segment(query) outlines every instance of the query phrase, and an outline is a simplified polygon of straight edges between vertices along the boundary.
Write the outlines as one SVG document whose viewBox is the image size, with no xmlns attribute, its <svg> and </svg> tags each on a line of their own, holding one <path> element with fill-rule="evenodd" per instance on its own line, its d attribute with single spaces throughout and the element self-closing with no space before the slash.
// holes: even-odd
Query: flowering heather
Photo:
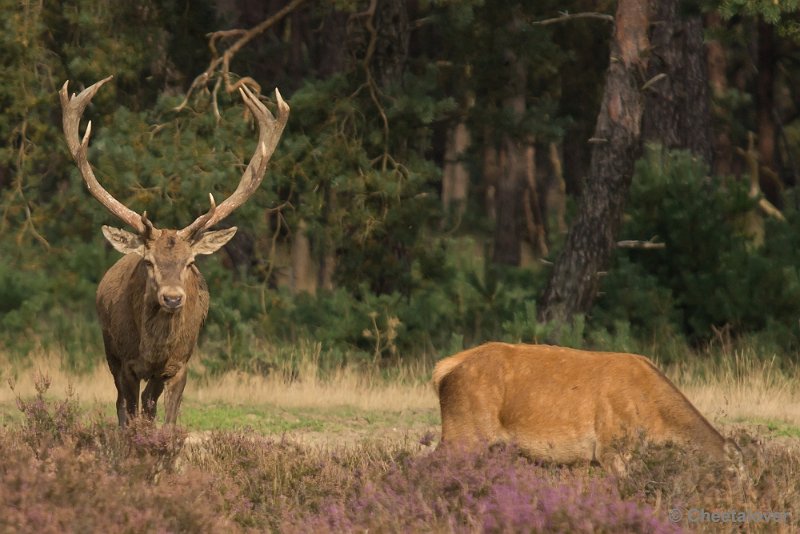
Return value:
<svg viewBox="0 0 800 534">
<path fill-rule="evenodd" d="M 486 531 L 491 532 L 630 532 L 653 533 L 680 532 L 679 528 L 656 516 L 648 506 L 622 500 L 612 480 L 572 476 L 566 469 L 563 474 L 533 464 L 512 447 L 496 447 L 480 453 L 449 452 L 409 458 L 396 464 L 378 479 L 366 482 L 346 498 L 336 497 L 324 502 L 316 512 L 300 517 L 287 517 L 283 526 L 284 530 L 298 532 L 318 531 L 332 532 L 373 531 L 403 532 L 436 530 L 456 532 Z"/>
<path fill-rule="evenodd" d="M 534 464 L 512 446 L 496 446 L 477 453 L 454 451 L 425 452 L 424 446 L 410 441 L 327 448 L 299 444 L 287 439 L 272 439 L 250 432 L 217 432 L 187 437 L 185 432 L 134 419 L 123 431 L 114 422 L 83 417 L 74 398 L 49 400 L 46 378 L 40 377 L 35 398 L 18 402 L 24 421 L 0 428 L 0 532 L 60 533 L 77 531 L 162 532 L 581 532 L 635 533 L 695 531 L 719 531 L 719 524 L 694 522 L 685 515 L 674 525 L 667 520 L 669 510 L 780 512 L 792 514 L 783 524 L 748 524 L 743 530 L 763 532 L 797 532 L 800 525 L 800 451 L 779 441 L 767 446 L 739 435 L 748 477 L 743 481 L 732 480 L 714 466 L 678 447 L 653 447 L 642 441 L 633 444 L 625 476 L 614 478 L 591 466 L 559 467 Z M 427 434 L 419 441 L 429 444 L 433 436 Z"/>
</svg>

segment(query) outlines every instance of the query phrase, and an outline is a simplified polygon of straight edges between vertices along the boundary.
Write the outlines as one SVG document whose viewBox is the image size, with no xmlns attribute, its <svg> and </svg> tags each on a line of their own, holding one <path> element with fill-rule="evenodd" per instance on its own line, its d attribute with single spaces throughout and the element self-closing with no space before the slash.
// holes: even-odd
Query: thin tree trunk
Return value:
<svg viewBox="0 0 800 534">
<path fill-rule="evenodd" d="M 454 214 L 459 220 L 466 209 L 469 179 L 468 169 L 461 159 L 470 143 L 470 133 L 465 123 L 461 121 L 448 131 L 447 135 L 443 173 L 442 200 L 445 211 Z"/>
<path fill-rule="evenodd" d="M 532 138 L 526 145 L 525 150 L 525 157 L 526 193 L 524 197 L 523 204 L 528 236 L 533 252 L 536 257 L 544 257 L 548 255 L 548 249 L 545 224 L 544 223 L 541 203 L 539 199 L 538 186 L 536 172 L 536 161 L 535 143 Z"/>
<path fill-rule="evenodd" d="M 712 92 L 711 109 L 715 123 L 713 139 L 713 156 L 712 171 L 715 176 L 726 176 L 732 174 L 732 162 L 733 152 L 729 122 L 724 115 L 724 111 L 717 102 L 724 98 L 728 89 L 727 72 L 727 59 L 726 52 L 721 42 L 717 39 L 712 38 L 706 43 L 709 84 Z M 720 14 L 713 11 L 706 14 L 706 27 L 711 32 L 722 30 L 722 22 Z"/>
<path fill-rule="evenodd" d="M 410 37 L 410 29 L 407 3 L 403 0 L 376 0 L 376 9 L 374 19 L 374 24 L 377 31 L 374 54 L 374 60 L 376 71 L 376 76 L 381 87 L 386 88 L 401 81 L 408 56 Z"/>
<path fill-rule="evenodd" d="M 482 172 L 485 191 L 484 196 L 487 216 L 492 222 L 496 222 L 496 198 L 497 184 L 499 180 L 500 166 L 498 150 L 491 142 L 486 141 L 483 150 L 482 165 L 483 170 Z M 487 141 L 493 138 L 489 135 L 485 135 Z M 491 134 L 487 128 L 487 134 Z"/>
<path fill-rule="evenodd" d="M 762 168 L 760 174 L 760 186 L 767 199 L 775 205 L 781 207 L 781 184 L 776 173 L 776 124 L 774 116 L 774 87 L 776 72 L 776 52 L 773 26 L 759 18 L 758 25 L 758 69 L 756 95 L 757 133 L 757 141 L 759 157 L 759 162 Z"/>
<path fill-rule="evenodd" d="M 334 286 L 333 281 L 334 273 L 336 266 L 336 259 L 334 247 L 334 238 L 331 236 L 332 228 L 336 226 L 336 222 L 332 218 L 331 214 L 336 212 L 337 204 L 338 203 L 336 193 L 331 184 L 325 185 L 325 200 L 322 210 L 322 217 L 325 222 L 327 227 L 319 244 L 319 268 L 317 274 L 317 288 L 324 290 L 332 290 Z"/>
<path fill-rule="evenodd" d="M 314 293 L 316 288 L 311 275 L 311 252 L 310 243 L 307 234 L 307 225 L 305 221 L 301 219 L 298 223 L 293 235 L 291 246 L 291 265 L 292 269 L 291 282 L 291 289 L 293 293 L 304 292 L 309 292 Z"/>
<path fill-rule="evenodd" d="M 549 158 L 553 173 L 553 180 L 547 196 L 547 215 L 555 218 L 556 230 L 559 234 L 566 234 L 568 229 L 566 221 L 566 184 L 564 178 L 563 168 L 557 144 L 552 141 L 549 145 Z"/>
<path fill-rule="evenodd" d="M 497 186 L 495 201 L 496 222 L 495 222 L 493 263 L 518 266 L 521 258 L 521 238 L 520 225 L 522 202 L 522 195 L 525 189 L 525 176 L 526 170 L 524 148 L 520 142 L 505 133 L 501 151 L 501 169 Z"/>
<path fill-rule="evenodd" d="M 710 165 L 712 160 L 711 127 L 709 105 L 707 57 L 703 44 L 703 22 L 699 15 L 682 17 L 679 12 L 680 0 L 649 0 L 651 26 L 650 39 L 651 48 L 647 71 L 647 79 L 652 80 L 645 94 L 645 106 L 642 118 L 642 139 L 646 142 L 656 142 L 668 149 L 686 149 L 700 157 Z"/>
<path fill-rule="evenodd" d="M 641 152 L 641 120 L 644 107 L 644 100 L 640 90 L 642 84 L 641 73 L 647 70 L 648 36 L 648 8 L 646 0 L 619 0 L 617 7 L 614 34 L 611 45 L 611 61 L 608 69 L 603 97 L 594 135 L 590 170 L 580 198 L 578 214 L 568 234 L 564 250 L 555 263 L 549 282 L 540 300 L 539 313 L 541 320 L 566 323 L 577 313 L 584 313 L 590 309 L 596 295 L 600 276 L 608 264 L 615 245 L 625 197 L 629 188 L 635 161 Z"/>
<path fill-rule="evenodd" d="M 521 259 L 521 222 L 524 208 L 522 202 L 526 181 L 525 142 L 515 137 L 506 130 L 502 136 L 500 164 L 496 193 L 496 219 L 494 235 L 493 263 L 517 266 Z M 525 62 L 510 50 L 505 52 L 510 84 L 507 97 L 503 100 L 503 106 L 517 119 L 521 119 L 526 111 L 525 92 L 527 85 Z M 513 32 L 516 28 L 516 23 L 512 23 L 510 27 Z"/>
</svg>

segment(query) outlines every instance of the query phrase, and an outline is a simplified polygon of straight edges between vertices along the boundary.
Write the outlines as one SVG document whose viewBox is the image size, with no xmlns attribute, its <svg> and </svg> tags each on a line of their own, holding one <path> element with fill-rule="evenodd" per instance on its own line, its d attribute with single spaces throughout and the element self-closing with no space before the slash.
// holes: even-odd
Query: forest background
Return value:
<svg viewBox="0 0 800 534">
<path fill-rule="evenodd" d="M 63 140 L 57 91 L 67 79 L 73 92 L 113 74 L 84 115 L 93 122 L 90 159 L 102 184 L 131 209 L 147 213 L 158 227 L 183 227 L 207 209 L 209 191 L 223 199 L 235 186 L 257 139 L 233 86 L 248 75 L 268 100 L 277 85 L 293 110 L 259 191 L 224 223 L 240 229 L 222 252 L 201 262 L 213 302 L 200 343 L 202 364 L 213 373 L 239 369 L 263 374 L 283 364 L 284 347 L 308 341 L 319 344 L 322 368 L 353 364 L 390 365 L 424 355 L 432 359 L 487 340 L 538 342 L 639 352 L 670 361 L 704 353 L 707 347 L 752 345 L 759 355 L 793 365 L 800 345 L 800 198 L 797 193 L 800 151 L 800 33 L 797 1 L 728 0 L 643 2 L 424 0 L 251 1 L 245 0 L 39 1 L 0 0 L 4 16 L 0 48 L 5 74 L 0 89 L 0 339 L 6 358 L 22 363 L 34 352 L 58 353 L 67 368 L 82 372 L 103 361 L 100 332 L 94 314 L 94 292 L 103 273 L 119 257 L 100 235 L 101 224 L 119 225 L 88 193 Z M 645 46 L 632 64 L 622 60 L 632 43 L 619 21 L 647 4 Z M 613 115 L 614 80 L 625 80 L 635 98 L 620 100 L 634 118 L 627 132 L 602 129 L 603 119 Z"/>
</svg>

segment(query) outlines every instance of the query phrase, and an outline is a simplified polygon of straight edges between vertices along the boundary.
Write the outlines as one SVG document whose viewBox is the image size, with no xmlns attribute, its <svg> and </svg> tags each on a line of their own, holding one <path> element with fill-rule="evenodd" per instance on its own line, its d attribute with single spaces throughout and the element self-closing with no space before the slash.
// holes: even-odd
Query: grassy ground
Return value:
<svg viewBox="0 0 800 534">
<path fill-rule="evenodd" d="M 217 378 L 206 378 L 197 367 L 186 388 L 178 422 L 192 434 L 203 434 L 211 431 L 250 430 L 266 436 L 282 436 L 308 444 L 353 445 L 363 441 L 392 441 L 417 440 L 422 436 L 439 430 L 438 406 L 433 390 L 424 379 L 386 380 L 375 375 L 346 369 L 323 379 L 310 358 L 287 381 L 281 372 L 269 377 L 232 373 Z M 115 419 L 114 403 L 116 394 L 110 374 L 104 365 L 97 365 L 91 374 L 75 375 L 64 372 L 55 358 L 39 358 L 25 371 L 7 372 L 12 377 L 13 389 L 4 381 L 0 386 L 0 423 L 12 424 L 22 419 L 16 404 L 16 397 L 29 398 L 35 395 L 34 381 L 38 374 L 47 375 L 50 381 L 49 397 L 63 397 L 72 391 L 86 414 L 111 421 Z"/>
<path fill-rule="evenodd" d="M 475 457 L 453 458 L 429 454 L 439 435 L 439 405 L 427 379 L 431 365 L 395 370 L 390 381 L 384 373 L 347 370 L 325 375 L 316 365 L 318 354 L 309 354 L 288 372 L 278 371 L 267 377 L 235 373 L 210 378 L 195 366 L 185 394 L 179 421 L 189 434 L 173 436 L 157 428 L 134 425 L 122 434 L 115 429 L 113 382 L 105 366 L 99 364 L 92 373 L 76 376 L 64 372 L 55 357 L 42 357 L 22 371 L 6 367 L 0 389 L 0 461 L 0 504 L 13 513 L 0 520 L 11 531 L 99 530 L 113 527 L 129 531 L 308 531 L 455 532 L 527 530 L 585 532 L 637 532 L 720 531 L 720 524 L 670 519 L 674 510 L 731 510 L 788 512 L 792 521 L 746 525 L 746 532 L 794 532 L 800 519 L 800 375 L 754 357 L 736 353 L 716 364 L 710 358 L 666 369 L 669 376 L 722 433 L 739 437 L 749 478 L 741 486 L 725 479 L 720 470 L 678 450 L 638 450 L 627 477 L 615 479 L 591 466 L 564 468 L 532 465 L 512 450 L 490 451 Z M 49 376 L 49 390 L 37 399 L 37 382 Z M 740 525 L 727 523 L 722 530 L 735 531 Z M 16 406 L 22 398 L 26 416 Z"/>
<path fill-rule="evenodd" d="M 428 382 L 430 366 L 412 366 L 399 372 L 400 380 L 388 380 L 373 373 L 346 369 L 322 379 L 317 363 L 319 355 L 311 349 L 301 356 L 299 368 L 288 381 L 280 371 L 266 377 L 235 372 L 211 379 L 196 365 L 186 388 L 179 421 L 191 431 L 200 431 L 250 428 L 264 434 L 279 434 L 296 432 L 329 434 L 338 439 L 365 437 L 383 432 L 426 431 L 438 425 L 438 406 L 435 393 Z M 754 354 L 735 353 L 716 361 L 700 358 L 666 369 L 667 374 L 702 413 L 718 427 L 746 427 L 768 435 L 800 437 L 800 371 L 780 371 L 774 361 L 757 359 Z M 29 397 L 35 393 L 34 378 L 38 372 L 50 377 L 50 395 L 64 395 L 71 388 L 85 409 L 113 420 L 116 394 L 111 376 L 104 364 L 98 364 L 90 374 L 74 375 L 64 371 L 57 358 L 50 355 L 38 355 L 25 370 L 4 367 L 6 374 L 0 374 L 0 417 L 5 421 L 17 418 L 16 396 Z"/>
<path fill-rule="evenodd" d="M 417 366 L 398 373 L 400 380 L 388 380 L 371 373 L 346 369 L 323 378 L 316 364 L 319 356 L 311 351 L 300 358 L 300 364 L 287 381 L 285 373 L 278 372 L 269 377 L 232 373 L 213 378 L 205 376 L 197 365 L 187 386 L 179 420 L 191 433 L 248 428 L 265 435 L 290 435 L 314 442 L 353 443 L 363 439 L 390 439 L 438 431 L 439 417 L 436 397 L 427 380 L 429 368 Z M 762 361 L 751 354 L 734 353 L 717 364 L 705 358 L 666 369 L 667 374 L 710 421 L 721 429 L 744 429 L 768 437 L 800 438 L 800 372 L 780 371 L 773 360 Z M 30 397 L 35 393 L 34 380 L 37 373 L 46 374 L 51 380 L 50 394 L 58 396 L 72 389 L 85 410 L 113 420 L 115 392 L 109 372 L 104 365 L 97 365 L 91 374 L 74 375 L 64 372 L 55 358 L 39 357 L 26 370 L 7 370 L 0 388 L 0 419 L 7 422 L 19 418 L 15 397 Z M 5 382 L 11 378 L 14 390 Z"/>
</svg>

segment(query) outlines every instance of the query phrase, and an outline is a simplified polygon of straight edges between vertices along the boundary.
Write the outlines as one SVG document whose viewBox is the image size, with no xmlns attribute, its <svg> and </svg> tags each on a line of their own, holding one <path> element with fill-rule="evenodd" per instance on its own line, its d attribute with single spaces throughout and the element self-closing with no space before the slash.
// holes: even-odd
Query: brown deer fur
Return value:
<svg viewBox="0 0 800 534">
<path fill-rule="evenodd" d="M 88 160 L 88 145 L 91 133 L 90 120 L 81 139 L 79 134 L 82 115 L 94 95 L 112 77 L 106 77 L 77 94 L 69 94 L 67 80 L 59 92 L 62 108 L 63 129 L 69 150 L 91 194 L 114 215 L 134 229 L 136 233 L 106 226 L 102 228 L 105 238 L 124 256 L 106 272 L 98 287 L 96 305 L 102 329 L 107 359 L 118 393 L 116 404 L 118 419 L 121 426 L 138 413 L 140 381 L 148 381 L 141 398 L 145 417 L 155 418 L 157 400 L 166 389 L 166 424 L 175 424 L 187 374 L 187 363 L 192 354 L 209 307 L 209 296 L 206 284 L 194 262 L 196 256 L 214 253 L 234 236 L 236 227 L 214 231 L 208 230 L 243 204 L 258 188 L 264 176 L 267 164 L 287 123 L 290 108 L 275 89 L 276 118 L 246 85 L 239 87 L 240 96 L 258 127 L 259 135 L 256 149 L 235 190 L 220 205 L 209 195 L 210 209 L 181 230 L 158 229 L 147 219 L 146 212 L 139 215 L 116 199 L 99 183 Z"/>
<path fill-rule="evenodd" d="M 649 440 L 660 443 L 675 442 L 689 445 L 715 459 L 725 461 L 738 452 L 736 445 L 722 437 L 678 389 L 645 357 L 633 354 L 594 352 L 544 345 L 516 345 L 492 342 L 440 360 L 433 371 L 433 380 L 440 402 L 442 425 L 442 446 L 456 445 L 474 447 L 497 441 L 513 441 L 535 458 L 558 463 L 590 461 L 613 467 L 619 458 L 611 445 L 615 440 L 643 432 Z"/>
<path fill-rule="evenodd" d="M 115 248 L 127 254 L 109 269 L 99 284 L 96 297 L 96 305 L 101 325 L 108 363 L 118 391 L 117 410 L 120 424 L 124 425 L 127 417 L 137 413 L 140 380 L 147 380 L 148 384 L 142 395 L 143 411 L 149 417 L 155 417 L 157 400 L 166 386 L 166 421 L 174 424 L 186 378 L 186 364 L 192 354 L 209 307 L 209 296 L 204 279 L 194 263 L 195 254 L 212 252 L 234 235 L 235 228 L 205 234 L 197 244 L 182 238 L 173 230 L 156 231 L 159 235 L 150 240 L 144 240 L 121 230 L 104 227 L 104 232 Z M 175 310 L 164 306 L 161 301 L 169 293 L 182 295 L 182 305 Z M 213 246 L 202 248 L 199 244 L 207 244 L 217 238 Z"/>
</svg>

